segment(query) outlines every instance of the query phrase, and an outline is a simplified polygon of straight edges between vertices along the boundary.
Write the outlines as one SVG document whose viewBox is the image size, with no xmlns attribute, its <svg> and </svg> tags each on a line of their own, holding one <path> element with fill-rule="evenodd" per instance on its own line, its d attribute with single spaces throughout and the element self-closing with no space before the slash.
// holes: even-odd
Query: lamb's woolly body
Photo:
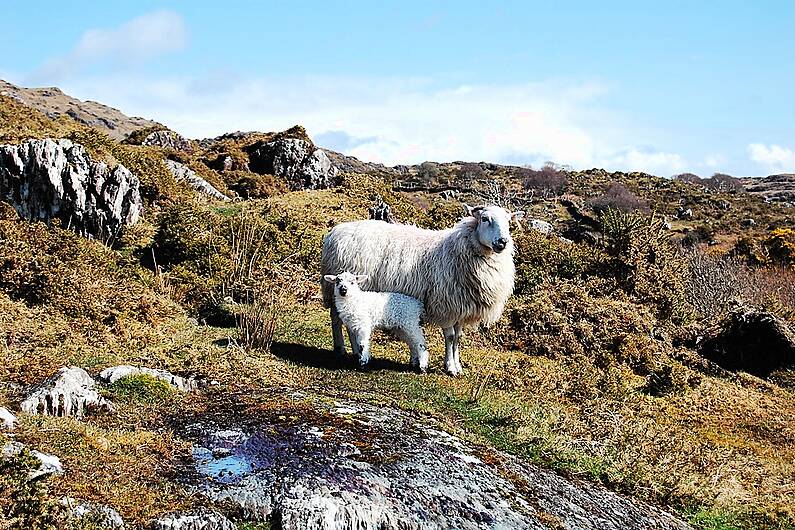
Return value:
<svg viewBox="0 0 795 530">
<path fill-rule="evenodd" d="M 399 293 L 369 292 L 351 288 L 345 296 L 335 295 L 335 301 L 338 312 L 343 322 L 348 329 L 357 332 L 376 329 L 399 330 L 409 331 L 419 326 L 423 310 L 422 302 L 414 298 Z"/>
<path fill-rule="evenodd" d="M 393 331 L 399 338 L 408 344 L 411 354 L 411 364 L 423 372 L 427 370 L 429 356 L 420 322 L 423 312 L 423 303 L 419 300 L 399 293 L 385 292 L 362 292 L 357 282 L 361 280 L 347 271 L 337 276 L 329 276 L 334 282 L 334 302 L 338 317 L 347 328 L 351 344 L 358 357 L 361 367 L 369 363 L 371 335 L 374 329 L 385 329 Z"/>
<path fill-rule="evenodd" d="M 469 325 L 479 323 L 490 325 L 498 320 L 513 289 L 514 283 L 513 243 L 509 242 L 504 252 L 496 253 L 480 244 L 475 233 L 478 221 L 473 217 L 466 217 L 451 229 L 435 231 L 371 220 L 343 223 L 334 227 L 323 241 L 322 274 L 335 274 L 346 270 L 370 276 L 363 286 L 366 290 L 404 293 L 424 302 L 426 322 L 446 329 L 458 323 Z M 333 286 L 324 281 L 323 291 L 325 306 L 330 308 L 334 298 Z"/>
</svg>

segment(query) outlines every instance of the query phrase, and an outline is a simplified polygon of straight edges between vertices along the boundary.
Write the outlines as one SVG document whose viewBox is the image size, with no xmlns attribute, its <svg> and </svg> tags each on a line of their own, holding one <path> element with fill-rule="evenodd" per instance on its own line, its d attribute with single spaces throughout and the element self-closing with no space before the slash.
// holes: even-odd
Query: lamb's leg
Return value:
<svg viewBox="0 0 795 530">
<path fill-rule="evenodd" d="M 332 305 L 330 311 L 331 319 L 331 323 L 335 354 L 342 357 L 346 357 L 347 353 L 342 330 L 343 324 L 336 308 Z"/>
<path fill-rule="evenodd" d="M 368 364 L 370 360 L 370 346 L 371 330 L 366 329 L 358 331 L 356 335 L 357 351 L 359 358 L 359 366 L 362 368 Z"/>
<path fill-rule="evenodd" d="M 358 339 L 358 335 L 353 331 L 349 328 L 347 328 L 347 332 L 352 351 L 354 356 L 358 356 L 360 351 L 361 346 Z"/>
<path fill-rule="evenodd" d="M 449 327 L 447 328 L 443 328 L 445 343 L 445 371 L 449 374 L 455 376 L 460 374 L 461 372 L 460 366 L 456 364 L 454 347 L 455 341 L 455 336 L 456 336 L 454 327 Z"/>
<path fill-rule="evenodd" d="M 454 325 L 454 331 L 455 335 L 454 342 L 454 359 L 455 365 L 459 374 L 463 372 L 463 371 L 460 359 L 460 342 L 463 332 L 462 326 L 460 322 L 459 322 Z"/>
</svg>

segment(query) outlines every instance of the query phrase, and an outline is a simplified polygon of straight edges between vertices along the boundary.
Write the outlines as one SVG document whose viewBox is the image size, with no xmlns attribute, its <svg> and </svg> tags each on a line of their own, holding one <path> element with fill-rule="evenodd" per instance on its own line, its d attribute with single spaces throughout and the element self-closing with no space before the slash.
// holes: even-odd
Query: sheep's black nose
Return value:
<svg viewBox="0 0 795 530">
<path fill-rule="evenodd" d="M 347 293 L 347 288 L 343 286 L 340 286 L 339 289 L 339 293 L 341 296 L 345 296 Z"/>
<path fill-rule="evenodd" d="M 493 248 L 496 252 L 500 252 L 506 248 L 508 242 L 506 238 L 501 238 L 497 240 L 493 243 Z"/>
</svg>

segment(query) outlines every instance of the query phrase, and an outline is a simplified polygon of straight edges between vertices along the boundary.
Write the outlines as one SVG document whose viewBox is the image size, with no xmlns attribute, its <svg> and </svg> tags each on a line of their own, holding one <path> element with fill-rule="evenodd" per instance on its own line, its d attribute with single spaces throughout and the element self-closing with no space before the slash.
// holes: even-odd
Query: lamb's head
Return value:
<svg viewBox="0 0 795 530">
<path fill-rule="evenodd" d="M 520 220 L 524 215 L 523 211 L 509 212 L 500 206 L 480 206 L 473 208 L 465 205 L 467 215 L 475 218 L 477 222 L 476 231 L 476 235 L 480 244 L 498 253 L 502 252 L 513 242 L 510 233 L 510 224 L 512 220 Z"/>
<path fill-rule="evenodd" d="M 325 281 L 334 284 L 335 294 L 343 297 L 347 296 L 350 292 L 355 292 L 360 290 L 360 284 L 365 281 L 368 277 L 367 275 L 355 275 L 347 271 L 337 275 L 325 275 L 324 277 Z"/>
</svg>

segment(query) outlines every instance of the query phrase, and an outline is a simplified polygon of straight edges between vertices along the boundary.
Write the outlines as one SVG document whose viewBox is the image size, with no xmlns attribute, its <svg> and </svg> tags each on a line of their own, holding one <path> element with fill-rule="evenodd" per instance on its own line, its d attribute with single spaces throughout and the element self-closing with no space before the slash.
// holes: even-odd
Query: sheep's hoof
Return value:
<svg viewBox="0 0 795 530">
<path fill-rule="evenodd" d="M 339 358 L 346 358 L 348 355 L 347 349 L 343 347 L 342 349 L 336 348 L 334 350 L 334 355 Z"/>
<path fill-rule="evenodd" d="M 451 376 L 456 377 L 462 374 L 463 371 L 461 367 L 449 367 L 451 368 L 446 368 L 446 373 Z"/>
<path fill-rule="evenodd" d="M 423 367 L 416 363 L 412 363 L 410 366 L 411 370 L 416 373 L 421 374 L 427 374 L 428 370 L 427 366 Z"/>
</svg>

